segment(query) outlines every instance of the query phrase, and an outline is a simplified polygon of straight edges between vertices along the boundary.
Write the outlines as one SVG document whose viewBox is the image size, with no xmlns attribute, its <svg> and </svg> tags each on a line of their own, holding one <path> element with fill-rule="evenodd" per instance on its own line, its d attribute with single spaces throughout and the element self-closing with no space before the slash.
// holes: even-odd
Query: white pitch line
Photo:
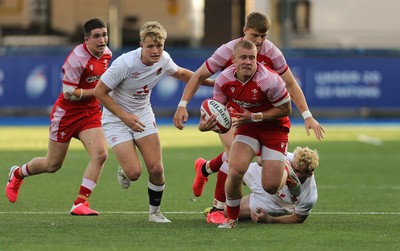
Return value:
<svg viewBox="0 0 400 251">
<path fill-rule="evenodd" d="M 312 212 L 311 214 L 329 215 L 400 215 L 400 212 Z"/>
<path fill-rule="evenodd" d="M 314 211 L 310 214 L 327 215 L 400 215 L 400 212 L 314 212 Z M 0 212 L 0 214 L 70 214 L 67 212 L 18 212 L 15 211 L 11 212 Z M 121 211 L 117 212 L 98 212 L 101 214 L 148 214 L 148 212 L 146 211 Z M 185 214 L 183 215 L 192 214 L 203 214 L 203 212 L 187 212 L 181 211 L 183 212 L 164 212 L 162 213 L 169 214 Z"/>
<path fill-rule="evenodd" d="M 376 189 L 391 190 L 399 190 L 400 188 L 400 186 L 399 185 L 387 186 L 388 185 L 380 186 L 376 186 L 362 185 L 358 186 L 344 185 L 320 185 L 319 184 L 318 189 L 345 189 L 349 188 L 356 189 L 368 189 L 372 190 Z"/>
<path fill-rule="evenodd" d="M 363 134 L 359 134 L 358 137 L 358 141 L 363 142 L 365 143 L 379 146 L 383 144 L 382 140 L 378 138 L 373 137 Z"/>
</svg>

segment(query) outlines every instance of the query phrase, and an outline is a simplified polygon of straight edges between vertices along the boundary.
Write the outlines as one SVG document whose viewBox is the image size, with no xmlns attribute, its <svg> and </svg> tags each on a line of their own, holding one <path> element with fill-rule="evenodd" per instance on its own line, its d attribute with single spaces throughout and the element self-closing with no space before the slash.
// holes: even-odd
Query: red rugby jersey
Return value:
<svg viewBox="0 0 400 251">
<path fill-rule="evenodd" d="M 107 69 L 112 56 L 111 50 L 107 47 L 101 56 L 97 57 L 91 54 L 85 43 L 83 43 L 75 47 L 66 59 L 62 67 L 62 71 L 63 75 L 62 80 L 63 84 L 74 86 L 75 88 L 90 89 L 94 88 L 97 84 L 101 76 Z M 77 101 L 70 101 L 65 99 L 63 92 L 59 96 L 57 101 L 60 106 L 65 109 L 81 108 L 86 108 L 88 109 L 99 106 L 99 101 L 94 97 Z"/>
</svg>

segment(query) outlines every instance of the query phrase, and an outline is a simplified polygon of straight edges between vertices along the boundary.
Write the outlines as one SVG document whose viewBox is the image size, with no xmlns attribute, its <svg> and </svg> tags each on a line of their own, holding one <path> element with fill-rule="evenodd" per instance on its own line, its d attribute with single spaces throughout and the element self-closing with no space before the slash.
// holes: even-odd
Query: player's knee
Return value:
<svg viewBox="0 0 400 251">
<path fill-rule="evenodd" d="M 154 165 L 149 168 L 149 173 L 151 177 L 160 177 L 164 175 L 164 170 L 162 164 L 159 163 Z"/>
<path fill-rule="evenodd" d="M 229 174 L 236 179 L 243 179 L 243 177 L 246 171 L 246 169 L 240 168 L 238 168 L 230 166 L 229 169 L 230 167 L 229 172 Z"/>
<path fill-rule="evenodd" d="M 46 172 L 50 173 L 54 173 L 58 171 L 61 167 L 62 166 L 62 162 L 55 162 L 53 163 L 49 163 L 46 167 Z"/>
<path fill-rule="evenodd" d="M 141 175 L 141 168 L 137 169 L 132 169 L 126 172 L 125 171 L 125 176 L 127 176 L 127 178 L 131 181 L 135 181 L 139 179 Z"/>
<path fill-rule="evenodd" d="M 97 153 L 95 157 L 94 157 L 96 162 L 102 165 L 106 160 L 108 156 L 108 152 L 105 150 L 103 151 L 99 151 L 101 152 Z"/>
<path fill-rule="evenodd" d="M 266 184 L 262 186 L 264 187 L 263 188 L 267 193 L 272 194 L 276 194 L 279 190 L 279 185 L 271 184 Z"/>
</svg>

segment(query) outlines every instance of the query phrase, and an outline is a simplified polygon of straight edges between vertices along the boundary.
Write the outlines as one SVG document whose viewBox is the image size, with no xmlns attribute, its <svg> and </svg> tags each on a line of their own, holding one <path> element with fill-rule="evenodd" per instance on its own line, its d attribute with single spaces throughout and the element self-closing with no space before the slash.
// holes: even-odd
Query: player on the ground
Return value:
<svg viewBox="0 0 400 251">
<path fill-rule="evenodd" d="M 107 140 L 120 165 L 117 174 L 118 180 L 123 188 L 128 188 L 131 182 L 139 179 L 142 167 L 137 150 L 141 153 L 149 175 L 148 185 L 149 207 L 149 221 L 165 223 L 171 222 L 160 211 L 161 200 L 165 185 L 164 168 L 162 162 L 162 154 L 156 119 L 150 102 L 150 98 L 152 90 L 164 75 L 169 75 L 186 83 L 192 75 L 192 71 L 178 66 L 164 49 L 167 32 L 158 22 L 145 22 L 140 31 L 140 48 L 124 54 L 117 58 L 101 78 L 95 90 L 95 95 L 105 107 L 102 122 Z M 211 86 L 213 82 L 205 79 L 205 83 Z"/>
<path fill-rule="evenodd" d="M 293 197 L 290 192 L 288 187 L 284 186 L 277 194 L 270 194 L 264 191 L 261 182 L 261 166 L 256 162 L 251 163 L 243 178 L 243 182 L 252 192 L 242 197 L 240 207 L 239 220 L 251 219 L 257 223 L 303 223 L 307 218 L 315 204 L 318 196 L 316 183 L 314 173 L 319 164 L 318 152 L 307 147 L 296 147 L 292 153 L 288 152 L 286 164 L 291 166 L 302 184 L 301 192 L 299 196 Z M 223 211 L 219 211 L 220 217 L 224 217 Z"/>
<path fill-rule="evenodd" d="M 104 163 L 107 157 L 107 144 L 101 126 L 101 108 L 99 102 L 94 96 L 94 89 L 100 77 L 106 70 L 111 59 L 111 52 L 107 46 L 108 40 L 107 26 L 101 19 L 91 19 L 84 24 L 84 43 L 74 48 L 67 58 L 62 67 L 63 79 L 62 77 L 63 90 L 55 103 L 50 115 L 49 138 L 48 148 L 46 157 L 37 157 L 19 167 L 14 165 L 10 171 L 9 178 L 6 188 L 6 194 L 10 202 L 17 202 L 19 190 L 26 177 L 46 173 L 54 173 L 60 169 L 67 154 L 71 138 L 77 138 L 82 142 L 90 157 L 90 161 L 85 170 L 77 199 L 74 202 L 70 211 L 71 215 L 99 215 L 97 211 L 90 209 L 88 199 L 95 187 L 101 174 Z"/>
</svg>

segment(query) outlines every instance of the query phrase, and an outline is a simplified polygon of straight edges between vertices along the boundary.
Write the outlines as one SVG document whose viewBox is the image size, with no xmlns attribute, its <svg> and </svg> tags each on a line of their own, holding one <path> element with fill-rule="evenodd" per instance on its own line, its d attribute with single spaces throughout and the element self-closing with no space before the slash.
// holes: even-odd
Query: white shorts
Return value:
<svg viewBox="0 0 400 251">
<path fill-rule="evenodd" d="M 262 168 L 256 163 L 252 162 L 249 167 L 243 178 L 243 180 L 247 187 L 252 191 L 250 195 L 249 202 L 249 207 L 251 211 L 256 211 L 257 208 L 262 208 L 267 212 L 274 215 L 279 215 L 290 214 L 290 212 L 286 210 L 280 205 L 276 201 L 278 199 L 273 197 L 278 195 L 272 195 L 266 192 L 263 188 L 261 182 L 261 172 Z"/>
<path fill-rule="evenodd" d="M 134 141 L 149 135 L 158 133 L 158 129 L 156 123 L 155 116 L 151 107 L 149 106 L 141 111 L 139 114 L 135 114 L 139 119 L 139 120 L 145 124 L 144 132 L 135 132 L 127 126 L 121 121 L 113 122 L 107 122 L 102 124 L 103 129 L 107 140 L 111 148 L 121 143 L 128 141 L 134 140 Z"/>
</svg>

